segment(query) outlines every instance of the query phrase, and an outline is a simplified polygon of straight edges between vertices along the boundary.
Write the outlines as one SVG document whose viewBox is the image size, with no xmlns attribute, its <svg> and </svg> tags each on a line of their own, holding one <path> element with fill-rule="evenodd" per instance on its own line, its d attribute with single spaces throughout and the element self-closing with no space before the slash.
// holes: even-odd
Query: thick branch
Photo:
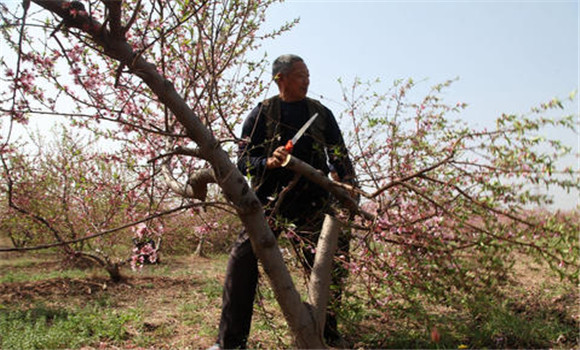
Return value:
<svg viewBox="0 0 580 350">
<path fill-rule="evenodd" d="M 323 172 L 313 167 L 297 158 L 290 155 L 286 160 L 283 166 L 289 169 L 304 176 L 311 181 L 317 184 L 334 195 L 337 200 L 347 209 L 353 214 L 357 214 L 368 220 L 373 220 L 375 216 L 361 209 L 358 205 L 358 201 L 353 197 L 354 189 L 352 193 L 348 191 L 339 184 L 337 184 L 326 176 L 325 176 Z"/>
<path fill-rule="evenodd" d="M 122 39 L 122 37 L 125 33 L 121 25 L 121 6 L 122 0 L 102 0 L 108 10 L 108 18 L 110 25 L 110 32 L 115 39 Z"/>
<path fill-rule="evenodd" d="M 319 335 L 322 339 L 322 331 L 324 327 L 326 312 L 330 291 L 332 268 L 334 257 L 338 244 L 338 239 L 342 226 L 339 220 L 329 215 L 326 215 L 323 224 L 319 240 L 316 248 L 316 252 L 314 264 L 310 277 L 308 288 L 309 294 L 309 299 L 313 312 L 316 323 L 319 328 Z"/>
<path fill-rule="evenodd" d="M 183 184 L 173 177 L 168 161 L 162 163 L 161 169 L 165 182 L 173 192 L 183 197 L 197 199 L 201 201 L 205 201 L 208 192 L 207 187 L 209 183 L 217 183 L 214 173 L 212 169 L 202 169 L 195 171 L 195 173 L 190 176 L 187 183 Z"/>
</svg>

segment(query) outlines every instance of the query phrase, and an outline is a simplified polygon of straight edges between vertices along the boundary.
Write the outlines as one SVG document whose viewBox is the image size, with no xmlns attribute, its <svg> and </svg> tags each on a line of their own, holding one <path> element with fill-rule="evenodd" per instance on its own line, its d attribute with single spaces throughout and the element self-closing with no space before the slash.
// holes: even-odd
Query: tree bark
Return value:
<svg viewBox="0 0 580 350">
<path fill-rule="evenodd" d="M 208 184 L 217 182 L 212 169 L 201 169 L 192 174 L 186 183 L 182 184 L 173 177 L 172 173 L 167 161 L 165 161 L 161 166 L 161 172 L 168 187 L 176 194 L 186 198 L 193 198 L 202 201 L 206 200 Z"/>
<path fill-rule="evenodd" d="M 327 305 L 329 300 L 331 280 L 332 268 L 334 257 L 338 244 L 338 237 L 343 226 L 337 219 L 330 215 L 326 215 L 323 224 L 316 250 L 314 265 L 310 277 L 308 286 L 309 300 L 312 307 L 312 311 L 318 327 L 319 335 L 320 339 L 323 339 L 323 333 L 325 322 Z"/>
</svg>

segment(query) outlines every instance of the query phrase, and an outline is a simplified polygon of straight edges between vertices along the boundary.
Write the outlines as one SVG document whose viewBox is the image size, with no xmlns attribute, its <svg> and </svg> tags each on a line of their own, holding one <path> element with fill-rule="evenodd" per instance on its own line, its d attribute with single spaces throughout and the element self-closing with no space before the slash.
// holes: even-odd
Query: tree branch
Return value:
<svg viewBox="0 0 580 350">
<path fill-rule="evenodd" d="M 311 181 L 317 184 L 326 190 L 332 193 L 341 204 L 353 214 L 357 214 L 368 220 L 374 220 L 375 216 L 372 214 L 365 211 L 360 208 L 356 199 L 354 199 L 352 193 L 348 191 L 340 185 L 337 186 L 334 181 L 330 180 L 323 172 L 315 168 L 295 157 L 289 155 L 283 166 L 291 170 L 304 176 Z"/>
<path fill-rule="evenodd" d="M 154 214 L 133 222 L 125 224 L 124 225 L 97 233 L 72 240 L 65 241 L 63 240 L 58 242 L 30 247 L 24 247 L 4 248 L 0 247 L 0 252 L 27 251 L 41 250 L 44 249 L 76 243 L 92 239 L 112 233 L 149 221 L 156 218 L 198 206 L 207 205 L 211 205 L 208 203 L 192 203 L 159 213 Z"/>
<path fill-rule="evenodd" d="M 378 190 L 371 194 L 369 198 L 374 198 L 378 196 L 387 190 L 395 186 L 414 178 L 418 177 L 447 163 L 454 157 L 454 151 L 452 151 L 450 155 L 444 159 L 426 168 L 424 168 L 414 173 L 395 180 L 384 186 Z M 457 144 L 460 140 L 455 143 Z"/>
<path fill-rule="evenodd" d="M 208 184 L 213 183 L 217 183 L 213 170 L 208 168 L 195 171 L 189 178 L 186 184 L 183 184 L 173 177 L 168 160 L 167 160 L 162 163 L 161 167 L 162 175 L 164 176 L 165 182 L 173 192 L 186 198 L 193 198 L 202 201 L 206 200 L 208 190 L 207 189 Z"/>
<path fill-rule="evenodd" d="M 443 211 L 449 216 L 457 220 L 467 227 L 479 232 L 483 233 L 500 241 L 504 241 L 509 242 L 515 245 L 531 248 L 549 257 L 555 261 L 562 262 L 568 265 L 572 265 L 573 261 L 567 261 L 547 251 L 543 248 L 533 243 L 524 242 L 509 238 L 510 237 L 501 236 L 477 225 L 471 223 L 459 217 L 454 213 L 445 208 L 445 207 L 432 198 L 428 196 L 419 189 L 408 183 L 402 183 L 403 186 L 414 192 Z"/>
<path fill-rule="evenodd" d="M 120 39 L 124 38 L 125 31 L 122 29 L 124 29 L 121 25 L 121 6 L 122 0 L 102 0 L 106 7 L 108 11 L 108 17 L 109 23 L 110 33 L 113 39 Z"/>
</svg>

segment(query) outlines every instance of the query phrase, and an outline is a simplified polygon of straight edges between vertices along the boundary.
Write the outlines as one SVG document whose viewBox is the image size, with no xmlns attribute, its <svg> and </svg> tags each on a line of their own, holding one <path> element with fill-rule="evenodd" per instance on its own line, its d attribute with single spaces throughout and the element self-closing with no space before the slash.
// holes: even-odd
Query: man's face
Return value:
<svg viewBox="0 0 580 350">
<path fill-rule="evenodd" d="M 307 94 L 309 85 L 309 72 L 305 62 L 293 62 L 291 70 L 287 73 L 281 75 L 278 81 L 281 94 L 284 100 L 288 102 L 292 102 L 301 100 L 305 98 Z"/>
</svg>

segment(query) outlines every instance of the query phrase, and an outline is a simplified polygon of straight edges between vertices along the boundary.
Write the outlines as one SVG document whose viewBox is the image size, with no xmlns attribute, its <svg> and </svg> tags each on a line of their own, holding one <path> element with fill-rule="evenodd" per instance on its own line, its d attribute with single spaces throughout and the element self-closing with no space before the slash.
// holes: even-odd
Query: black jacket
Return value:
<svg viewBox="0 0 580 350">
<path fill-rule="evenodd" d="M 245 141 L 239 145 L 238 167 L 242 173 L 251 176 L 254 189 L 264 205 L 274 204 L 281 190 L 294 178 L 294 173 L 288 169 L 282 168 L 267 170 L 265 166 L 267 157 L 279 146 L 286 144 L 314 113 L 319 112 L 317 119 L 294 146 L 292 154 L 328 175 L 330 164 L 342 181 L 354 183 L 355 173 L 347 152 L 339 127 L 331 111 L 315 100 L 307 98 L 301 101 L 289 103 L 281 101 L 277 96 L 265 101 L 252 110 L 243 125 L 242 137 Z M 303 178 L 284 196 L 283 202 L 279 204 L 279 214 L 291 219 L 322 208 L 329 199 L 329 195 L 325 190 Z"/>
</svg>

